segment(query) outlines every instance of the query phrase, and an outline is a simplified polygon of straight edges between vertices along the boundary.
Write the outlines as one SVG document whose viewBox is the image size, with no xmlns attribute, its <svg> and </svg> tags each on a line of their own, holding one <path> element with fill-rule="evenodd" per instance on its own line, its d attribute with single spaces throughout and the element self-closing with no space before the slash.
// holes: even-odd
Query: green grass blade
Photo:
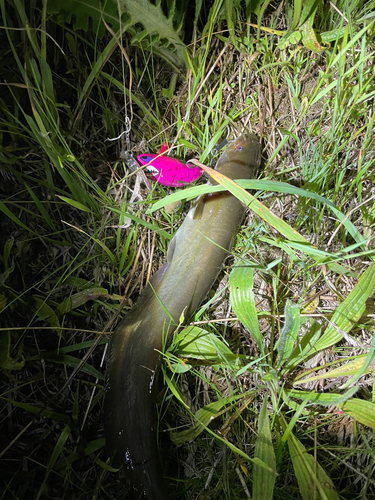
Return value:
<svg viewBox="0 0 375 500">
<path fill-rule="evenodd" d="M 105 298 L 108 297 L 108 290 L 101 287 L 97 287 L 91 286 L 81 291 L 71 295 L 63 300 L 56 308 L 55 312 L 57 316 L 61 316 L 68 313 L 77 308 L 85 304 L 91 300 L 95 300 L 101 297 Z"/>
<path fill-rule="evenodd" d="M 47 223 L 51 228 L 52 230 L 56 232 L 57 230 L 55 225 L 50 216 L 48 212 L 43 205 L 30 186 L 25 182 L 25 186 L 42 216 Z"/>
<path fill-rule="evenodd" d="M 61 434 L 56 444 L 49 461 L 47 465 L 47 468 L 43 482 L 40 488 L 37 496 L 37 500 L 43 496 L 45 492 L 45 484 L 49 475 L 51 472 L 58 458 L 62 453 L 66 442 L 70 435 L 71 429 L 69 425 L 66 425 Z"/>
<path fill-rule="evenodd" d="M 355 375 L 339 388 L 343 389 L 352 385 L 356 383 L 364 374 L 368 373 L 371 369 L 372 363 L 375 357 L 375 334 L 373 337 L 372 343 L 369 349 L 369 352 L 367 356 L 363 363 L 363 366 L 359 368 Z"/>
<path fill-rule="evenodd" d="M 223 341 L 218 338 L 216 334 L 208 332 L 202 328 L 196 327 L 189 327 L 184 329 L 179 333 L 174 336 L 172 344 L 169 349 L 176 355 L 196 359 L 202 359 L 211 364 L 214 363 L 225 363 L 226 365 L 235 367 L 239 361 L 237 355 L 232 353 L 232 352 Z"/>
<path fill-rule="evenodd" d="M 46 355 L 40 356 L 52 362 L 62 364 L 69 367 L 74 368 L 78 367 L 81 363 L 81 359 L 66 354 L 62 355 L 58 355 L 60 354 L 54 355 L 52 354 L 47 356 Z M 92 366 L 87 363 L 79 369 L 81 371 L 95 378 L 95 379 L 104 380 L 104 375 L 100 371 L 96 369 Z"/>
<path fill-rule="evenodd" d="M 304 378 L 297 377 L 293 385 L 297 386 L 296 385 L 313 382 L 324 379 L 336 379 L 340 377 L 347 377 L 351 375 L 356 375 L 359 371 L 364 374 L 367 373 L 371 373 L 371 369 L 369 366 L 364 372 L 363 368 L 365 365 L 366 360 L 366 356 L 364 355 L 354 360 L 347 363 L 337 368 L 332 369 L 318 375 L 311 376 Z"/>
<path fill-rule="evenodd" d="M 22 403 L 11 399 L 9 399 L 2 396 L 0 398 L 14 406 L 22 409 L 30 413 L 40 415 L 53 421 L 69 422 L 70 420 L 69 416 L 61 413 L 46 409 L 41 411 L 41 409 L 32 405 L 26 403 Z"/>
<path fill-rule="evenodd" d="M 260 332 L 255 302 L 255 297 L 253 289 L 254 279 L 254 273 L 253 269 L 246 267 L 237 267 L 230 273 L 229 281 L 231 289 L 230 296 L 230 302 L 235 313 L 242 323 L 249 331 L 254 338 L 262 355 L 264 354 L 263 339 Z"/>
<path fill-rule="evenodd" d="M 235 180 L 238 185 L 245 189 L 259 190 L 267 192 L 275 192 L 295 195 L 315 200 L 324 204 L 331 210 L 346 229 L 356 241 L 366 245 L 367 241 L 361 234 L 351 221 L 329 200 L 318 194 L 304 189 L 293 186 L 287 183 L 275 181 L 263 180 Z M 146 213 L 150 214 L 171 203 L 185 199 L 189 200 L 206 193 L 218 192 L 226 190 L 225 186 L 217 185 L 213 186 L 207 184 L 203 185 L 188 188 L 179 190 L 172 194 L 165 197 L 154 204 Z"/>
<path fill-rule="evenodd" d="M 338 405 L 343 403 L 353 396 L 359 388 L 355 386 L 350 389 L 344 393 L 340 394 L 332 393 L 320 393 L 313 391 L 289 390 L 284 391 L 288 397 L 303 399 L 312 403 L 319 404 L 323 406 L 331 406 Z"/>
<path fill-rule="evenodd" d="M 299 305 L 291 303 L 288 299 L 285 309 L 285 324 L 282 330 L 279 342 L 278 348 L 279 358 L 278 356 L 277 367 L 279 368 L 288 360 L 293 350 L 294 344 L 298 336 L 299 331 L 301 326 L 300 315 L 300 309 Z"/>
<path fill-rule="evenodd" d="M 154 224 L 146 221 L 141 218 L 129 213 L 125 213 L 126 217 L 127 217 L 138 224 L 156 232 L 167 241 L 168 241 L 173 238 L 173 235 L 164 230 L 163 230 L 161 225 Z M 111 211 L 119 215 L 123 214 L 123 212 L 114 207 L 108 207 Z"/>
<path fill-rule="evenodd" d="M 310 319 L 310 327 L 306 333 L 301 340 L 297 340 L 297 345 L 296 347 L 290 356 L 284 368 L 288 372 L 292 370 L 299 364 L 303 362 L 309 357 L 311 352 L 315 352 L 315 345 L 320 337 L 321 333 L 321 326 L 316 320 Z"/>
<path fill-rule="evenodd" d="M 5 215 L 15 223 L 27 231 L 33 234 L 37 234 L 33 231 L 26 225 L 16 216 L 10 211 L 2 201 L 0 201 L 0 209 L 4 214 Z"/>
<path fill-rule="evenodd" d="M 334 485 L 332 481 L 324 470 L 311 454 L 307 453 L 306 449 L 298 439 L 291 433 L 288 440 L 288 446 L 299 488 L 299 492 L 304 500 L 316 500 L 317 496 L 316 493 L 318 493 L 321 500 L 339 500 L 339 497 L 334 489 Z"/>
<path fill-rule="evenodd" d="M 375 430 L 375 404 L 371 402 L 355 398 L 353 398 L 348 400 L 344 403 L 339 405 L 340 408 L 359 422 Z"/>
<path fill-rule="evenodd" d="M 79 210 L 89 213 L 91 213 L 91 210 L 85 205 L 77 201 L 70 198 L 68 198 L 64 196 L 58 196 L 60 195 L 56 196 L 59 198 L 70 205 L 78 209 Z"/>
<path fill-rule="evenodd" d="M 273 214 L 271 211 L 256 198 L 240 186 L 234 181 L 221 173 L 202 164 L 193 162 L 202 168 L 217 182 L 229 191 L 254 212 L 269 224 L 276 229 L 288 239 L 294 241 L 298 241 L 310 244 L 305 238 L 281 219 Z"/>
<path fill-rule="evenodd" d="M 276 461 L 274 449 L 272 444 L 272 440 L 269 419 L 267 413 L 267 399 L 265 398 L 259 415 L 258 426 L 258 434 L 255 447 L 254 457 L 258 458 L 268 465 L 271 469 L 276 470 Z M 275 475 L 276 474 L 254 463 L 253 474 L 253 498 L 261 500 L 272 500 L 273 496 L 275 480 Z"/>
<path fill-rule="evenodd" d="M 244 398 L 243 394 L 238 396 L 233 396 L 221 399 L 202 408 L 197 411 L 194 416 L 195 422 L 192 427 L 186 430 L 170 434 L 171 439 L 178 447 L 188 441 L 191 441 L 204 431 L 211 421 L 227 412 L 230 408 L 230 405 L 233 405 L 235 401 L 238 401 Z"/>
<path fill-rule="evenodd" d="M 356 287 L 350 293 L 346 299 L 339 305 L 334 313 L 328 326 L 320 339 L 315 346 L 316 353 L 317 352 L 333 345 L 337 342 L 341 340 L 343 336 L 340 332 L 348 333 L 354 326 L 364 313 L 366 309 L 366 302 L 369 297 L 372 296 L 375 290 L 375 263 L 372 263 L 361 276 Z"/>
</svg>

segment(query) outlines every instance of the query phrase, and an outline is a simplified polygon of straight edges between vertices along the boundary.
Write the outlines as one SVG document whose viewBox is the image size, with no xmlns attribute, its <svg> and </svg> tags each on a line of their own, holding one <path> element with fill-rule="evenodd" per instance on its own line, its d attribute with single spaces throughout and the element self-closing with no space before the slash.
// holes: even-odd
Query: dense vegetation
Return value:
<svg viewBox="0 0 375 500">
<path fill-rule="evenodd" d="M 133 173 L 123 160 L 125 151 L 157 153 L 167 141 L 170 155 L 214 164 L 214 145 L 248 130 L 259 135 L 262 145 L 262 169 L 258 180 L 236 183 L 223 179 L 223 185 L 250 207 L 225 268 L 204 305 L 166 348 L 163 369 L 166 391 L 161 393 L 159 429 L 162 454 L 169 485 L 175 499 L 375 499 L 374 464 L 375 405 L 373 391 L 375 266 L 374 261 L 374 59 L 375 3 L 353 0 L 276 2 L 227 0 L 151 3 L 146 0 L 91 1 L 75 0 L 0 0 L 1 15 L 0 172 L 0 230 L 1 498 L 118 499 L 127 497 L 128 482 L 109 462 L 103 434 L 102 411 L 106 345 L 118 319 L 130 309 L 152 274 L 163 264 L 168 243 L 184 218 L 194 196 L 210 189 L 202 179 L 199 186 L 174 190 L 155 183 L 149 190 L 140 171 Z M 173 211 L 169 203 L 182 201 Z"/>
</svg>

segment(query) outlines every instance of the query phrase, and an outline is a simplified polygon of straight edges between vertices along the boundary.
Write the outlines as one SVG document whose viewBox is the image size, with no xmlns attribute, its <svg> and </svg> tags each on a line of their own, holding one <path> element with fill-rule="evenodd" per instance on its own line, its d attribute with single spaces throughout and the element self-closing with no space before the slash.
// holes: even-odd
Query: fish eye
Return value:
<svg viewBox="0 0 375 500">
<path fill-rule="evenodd" d="M 153 157 L 146 155 L 141 155 L 140 157 L 142 161 L 147 162 L 148 162 L 152 161 Z"/>
<path fill-rule="evenodd" d="M 241 145 L 242 146 L 238 146 L 236 149 L 236 151 L 242 151 L 243 150 L 243 146 Z"/>
</svg>

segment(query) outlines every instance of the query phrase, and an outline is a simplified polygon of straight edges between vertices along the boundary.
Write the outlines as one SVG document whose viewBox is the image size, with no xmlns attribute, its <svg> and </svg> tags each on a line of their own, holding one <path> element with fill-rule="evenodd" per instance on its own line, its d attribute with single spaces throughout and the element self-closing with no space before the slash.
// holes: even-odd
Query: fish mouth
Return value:
<svg viewBox="0 0 375 500">
<path fill-rule="evenodd" d="M 159 173 L 158 169 L 152 166 L 153 165 L 149 165 L 145 167 L 145 173 L 147 177 L 154 177 L 159 174 Z"/>
</svg>

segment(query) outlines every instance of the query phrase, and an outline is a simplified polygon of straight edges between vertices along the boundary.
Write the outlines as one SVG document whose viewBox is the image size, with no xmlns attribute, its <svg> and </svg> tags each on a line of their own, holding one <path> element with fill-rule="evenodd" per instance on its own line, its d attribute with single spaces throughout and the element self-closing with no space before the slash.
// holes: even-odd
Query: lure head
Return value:
<svg viewBox="0 0 375 500">
<path fill-rule="evenodd" d="M 166 186 L 175 187 L 180 187 L 195 181 L 201 176 L 202 170 L 198 167 L 191 167 L 174 158 L 152 154 L 143 154 L 137 157 L 140 164 L 145 166 L 145 173 L 148 178 L 158 182 Z"/>
<path fill-rule="evenodd" d="M 160 172 L 157 166 L 158 155 L 152 154 L 143 154 L 139 156 L 138 155 L 137 159 L 139 163 L 143 166 L 144 165 L 146 166 L 144 170 L 145 175 L 149 178 L 156 180 L 155 178 Z"/>
</svg>

